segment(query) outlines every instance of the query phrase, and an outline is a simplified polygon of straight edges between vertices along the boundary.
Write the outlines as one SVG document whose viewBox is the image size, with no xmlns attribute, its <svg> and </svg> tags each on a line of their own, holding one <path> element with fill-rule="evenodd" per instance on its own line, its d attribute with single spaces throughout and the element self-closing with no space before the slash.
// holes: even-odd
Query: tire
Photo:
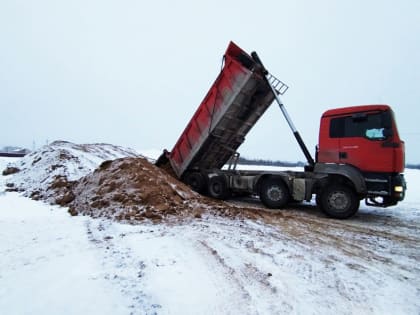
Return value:
<svg viewBox="0 0 420 315">
<path fill-rule="evenodd" d="M 268 208 L 277 209 L 283 208 L 289 201 L 291 196 L 289 190 L 285 184 L 281 179 L 275 178 L 270 178 L 263 180 L 263 181 L 260 187 L 260 192 L 259 194 L 261 202 Z"/>
<path fill-rule="evenodd" d="M 225 176 L 219 175 L 215 176 L 214 176 L 209 179 L 208 188 L 208 193 L 210 197 L 223 200 L 227 198 L 230 194 Z"/>
<path fill-rule="evenodd" d="M 319 198 L 317 198 L 317 203 L 320 207 L 323 212 L 328 216 L 337 219 L 346 219 L 354 215 L 359 209 L 360 201 L 353 189 L 347 186 L 340 184 L 330 184 L 323 189 L 320 194 Z"/>
<path fill-rule="evenodd" d="M 317 207 L 321 209 L 322 208 L 321 199 L 321 194 L 319 193 L 317 193 L 315 197 L 315 200 Z"/>
<path fill-rule="evenodd" d="M 199 193 L 204 193 L 206 188 L 206 183 L 205 178 L 201 173 L 197 172 L 188 172 L 184 177 L 183 181 L 195 191 Z"/>
</svg>

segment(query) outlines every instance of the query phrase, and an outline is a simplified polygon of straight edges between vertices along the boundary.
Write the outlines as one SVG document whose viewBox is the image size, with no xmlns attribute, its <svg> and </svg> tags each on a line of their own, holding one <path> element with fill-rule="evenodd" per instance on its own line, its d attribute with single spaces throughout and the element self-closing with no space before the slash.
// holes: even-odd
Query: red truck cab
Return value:
<svg viewBox="0 0 420 315">
<path fill-rule="evenodd" d="M 367 188 L 370 193 L 372 202 L 377 206 L 376 196 L 384 196 L 384 206 L 392 205 L 404 197 L 405 183 L 401 173 L 404 171 L 405 161 L 405 149 L 404 142 L 400 139 L 392 108 L 387 105 L 362 105 L 328 110 L 322 115 L 320 124 L 319 141 L 317 152 L 317 163 L 330 163 L 351 165 L 359 170 L 364 176 L 367 184 Z"/>
</svg>

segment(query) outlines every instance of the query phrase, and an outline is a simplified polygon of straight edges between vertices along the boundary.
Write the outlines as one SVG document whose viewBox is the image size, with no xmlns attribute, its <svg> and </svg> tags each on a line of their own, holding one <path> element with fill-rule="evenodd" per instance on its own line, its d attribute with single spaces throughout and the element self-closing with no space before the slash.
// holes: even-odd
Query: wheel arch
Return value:
<svg viewBox="0 0 420 315">
<path fill-rule="evenodd" d="M 351 186 L 355 191 L 359 195 L 365 195 L 367 191 L 366 183 L 361 171 L 353 166 L 345 164 L 335 164 L 321 163 L 317 163 L 314 168 L 314 172 L 320 174 L 325 174 L 326 176 L 320 179 L 319 184 L 323 186 L 334 181 Z"/>
<path fill-rule="evenodd" d="M 267 174 L 262 174 L 255 177 L 254 182 L 254 192 L 258 194 L 259 194 L 261 186 L 261 185 L 265 180 L 273 178 L 278 179 L 280 179 L 286 186 L 289 190 L 290 193 L 291 191 L 291 189 L 289 181 L 283 176 L 277 174 L 265 173 Z"/>
</svg>

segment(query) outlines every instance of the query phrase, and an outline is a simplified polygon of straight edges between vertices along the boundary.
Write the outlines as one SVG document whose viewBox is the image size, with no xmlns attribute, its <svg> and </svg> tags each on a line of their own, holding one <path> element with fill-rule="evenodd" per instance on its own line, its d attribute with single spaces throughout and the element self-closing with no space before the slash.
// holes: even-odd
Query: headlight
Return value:
<svg viewBox="0 0 420 315">
<path fill-rule="evenodd" d="M 402 193 L 403 191 L 403 186 L 395 186 L 394 189 L 395 192 Z"/>
</svg>

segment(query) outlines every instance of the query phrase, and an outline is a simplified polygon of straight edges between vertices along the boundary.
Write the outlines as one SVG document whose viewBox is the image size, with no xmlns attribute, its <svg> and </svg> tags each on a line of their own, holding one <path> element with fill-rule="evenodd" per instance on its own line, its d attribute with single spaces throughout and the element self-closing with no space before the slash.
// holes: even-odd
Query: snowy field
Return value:
<svg viewBox="0 0 420 315">
<path fill-rule="evenodd" d="M 129 225 L 103 219 L 95 219 L 85 216 L 70 217 L 66 209 L 31 200 L 13 192 L 4 192 L 4 176 L 0 177 L 0 314 L 248 314 L 420 314 L 420 170 L 406 170 L 408 189 L 407 199 L 395 207 L 384 209 L 362 207 L 358 214 L 350 220 L 338 221 L 325 218 L 312 204 L 299 205 L 279 212 L 263 210 L 258 203 L 247 205 L 255 207 L 255 218 L 236 220 L 208 215 L 170 224 L 149 224 Z M 0 158 L 0 170 L 4 169 L 10 158 Z"/>
</svg>

